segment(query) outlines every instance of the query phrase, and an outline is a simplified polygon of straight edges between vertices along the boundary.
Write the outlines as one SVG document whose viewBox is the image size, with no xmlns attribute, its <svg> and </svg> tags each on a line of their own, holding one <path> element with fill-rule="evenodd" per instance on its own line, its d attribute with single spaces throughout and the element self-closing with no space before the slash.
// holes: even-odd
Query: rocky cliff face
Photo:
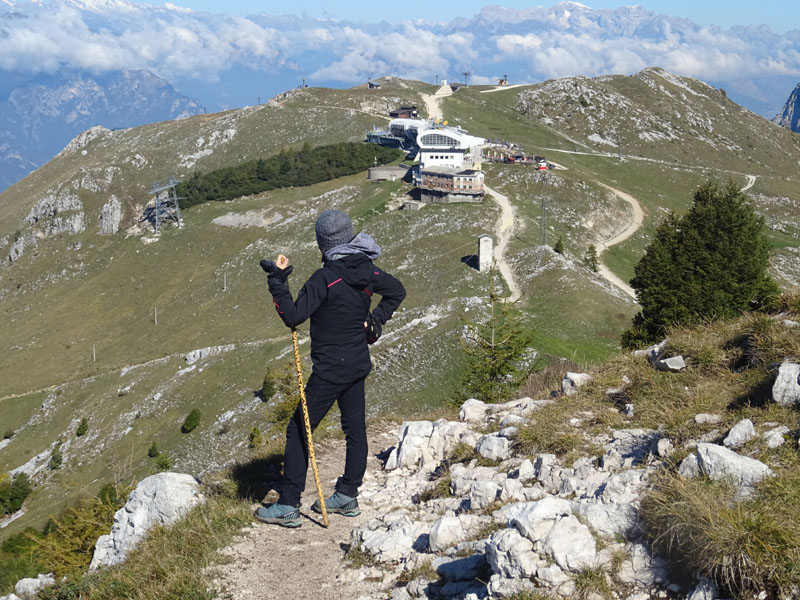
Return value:
<svg viewBox="0 0 800 600">
<path fill-rule="evenodd" d="M 131 127 L 153 122 L 183 118 L 204 112 L 199 103 L 178 93 L 167 81 L 145 70 L 121 70 L 98 76 L 90 76 L 84 73 L 71 73 L 37 78 L 20 84 L 12 89 L 0 104 L 0 139 L 4 140 L 0 148 L 0 190 L 10 186 L 25 175 L 51 158 L 79 133 L 97 125 L 111 129 Z"/>
<path fill-rule="evenodd" d="M 790 129 L 796 132 L 800 132 L 800 84 L 798 84 L 790 95 L 784 107 L 782 112 L 774 117 L 773 121 L 779 125 Z"/>
</svg>

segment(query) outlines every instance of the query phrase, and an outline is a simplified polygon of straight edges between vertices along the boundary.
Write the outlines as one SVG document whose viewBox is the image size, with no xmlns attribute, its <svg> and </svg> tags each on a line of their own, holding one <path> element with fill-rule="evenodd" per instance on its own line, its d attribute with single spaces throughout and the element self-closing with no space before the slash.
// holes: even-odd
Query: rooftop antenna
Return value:
<svg viewBox="0 0 800 600">
<path fill-rule="evenodd" d="M 177 197 L 176 187 L 180 181 L 171 175 L 165 182 L 153 182 L 149 193 L 155 197 L 153 215 L 155 233 L 158 233 L 161 223 L 166 220 L 172 220 L 180 227 L 182 226 L 179 202 L 182 198 Z"/>
</svg>

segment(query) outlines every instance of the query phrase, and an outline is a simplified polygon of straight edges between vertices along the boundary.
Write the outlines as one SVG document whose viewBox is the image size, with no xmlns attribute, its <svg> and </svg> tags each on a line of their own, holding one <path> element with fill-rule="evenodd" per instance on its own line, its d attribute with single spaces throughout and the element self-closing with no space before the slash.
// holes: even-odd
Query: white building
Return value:
<svg viewBox="0 0 800 600">
<path fill-rule="evenodd" d="M 456 169 L 462 169 L 473 164 L 471 148 L 479 155 L 479 149 L 484 143 L 485 139 L 470 135 L 460 128 L 447 126 L 443 123 L 433 122 L 427 122 L 425 128 L 419 128 L 416 141 L 419 149 L 419 160 L 421 168 L 438 167 L 446 167 Z"/>
</svg>

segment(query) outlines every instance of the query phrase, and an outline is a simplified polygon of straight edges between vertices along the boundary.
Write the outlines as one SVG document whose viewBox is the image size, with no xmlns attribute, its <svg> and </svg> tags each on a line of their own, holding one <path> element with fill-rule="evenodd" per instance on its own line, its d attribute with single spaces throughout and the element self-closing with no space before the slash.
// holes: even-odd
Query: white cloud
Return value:
<svg viewBox="0 0 800 600">
<path fill-rule="evenodd" d="M 0 0 L 0 6 L 9 5 L 28 18 L 0 19 L 0 69 L 54 72 L 62 66 L 97 71 L 125 68 L 146 68 L 168 79 L 189 78 L 213 82 L 233 67 L 241 66 L 272 73 L 295 63 L 313 79 L 351 83 L 386 74 L 429 80 L 471 70 L 474 77 L 493 79 L 490 75 L 500 70 L 519 80 L 521 74 L 537 78 L 616 73 L 631 74 L 647 66 L 661 66 L 678 74 L 719 81 L 728 78 L 800 76 L 800 52 L 791 34 L 780 36 L 751 27 L 743 35 L 650 14 L 638 6 L 598 12 L 576 3 L 563 3 L 549 9 L 486 9 L 472 21 L 461 19 L 456 27 L 411 20 L 374 27 L 323 19 L 260 16 L 249 18 L 198 13 L 171 3 L 159 8 L 117 0 L 52 0 L 45 6 L 37 2 Z"/>
</svg>

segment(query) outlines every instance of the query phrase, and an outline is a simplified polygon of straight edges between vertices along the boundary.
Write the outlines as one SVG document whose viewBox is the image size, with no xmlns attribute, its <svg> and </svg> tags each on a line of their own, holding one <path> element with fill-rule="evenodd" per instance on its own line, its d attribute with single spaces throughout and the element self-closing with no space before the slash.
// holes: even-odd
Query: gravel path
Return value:
<svg viewBox="0 0 800 600">
<path fill-rule="evenodd" d="M 514 228 L 514 214 L 513 209 L 507 197 L 488 186 L 484 185 L 484 190 L 493 197 L 495 201 L 501 209 L 501 215 L 497 222 L 495 232 L 497 240 L 493 253 L 499 270 L 510 290 L 510 296 L 506 299 L 512 303 L 521 297 L 521 292 L 514 279 L 513 272 L 505 258 L 505 253 L 509 240 Z"/>
<path fill-rule="evenodd" d="M 309 469 L 301 513 L 304 525 L 297 529 L 289 529 L 254 521 L 233 544 L 220 552 L 231 561 L 219 567 L 220 575 L 214 582 L 216 588 L 223 591 L 217 596 L 221 600 L 336 600 L 384 597 L 387 586 L 378 575 L 374 580 L 353 581 L 357 571 L 345 568 L 342 560 L 349 543 L 351 530 L 376 516 L 374 509 L 365 501 L 361 502 L 362 515 L 352 518 L 329 514 L 330 528 L 323 528 L 321 516 L 310 510 L 310 505 L 317 498 L 311 467 Z M 344 440 L 334 440 L 314 445 L 324 493 L 329 494 L 344 466 Z M 370 432 L 370 453 L 364 486 L 384 477 L 381 464 L 374 454 L 397 443 L 395 432 Z M 253 510 L 260 506 L 254 503 Z"/>
</svg>

